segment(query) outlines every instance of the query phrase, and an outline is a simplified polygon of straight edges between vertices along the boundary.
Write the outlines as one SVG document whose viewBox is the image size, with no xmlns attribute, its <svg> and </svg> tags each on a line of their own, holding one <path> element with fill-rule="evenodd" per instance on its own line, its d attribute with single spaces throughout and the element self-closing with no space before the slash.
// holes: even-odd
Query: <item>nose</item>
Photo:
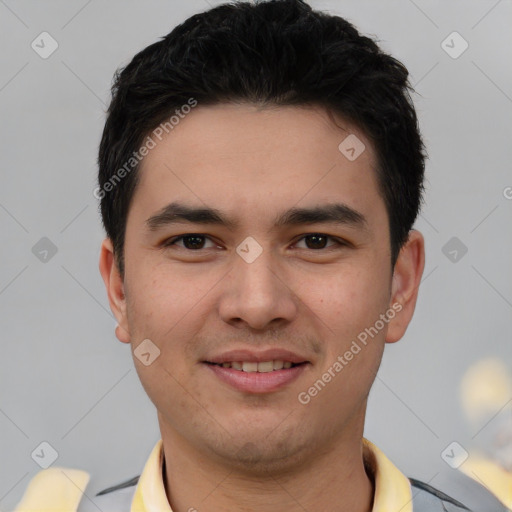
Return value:
<svg viewBox="0 0 512 512">
<path fill-rule="evenodd" d="M 264 249 L 260 255 L 252 262 L 248 262 L 236 253 L 233 258 L 232 269 L 222 281 L 223 287 L 219 305 L 219 314 L 223 320 L 233 326 L 249 328 L 256 330 L 263 330 L 276 327 L 280 324 L 286 324 L 294 320 L 297 314 L 299 301 L 293 290 L 293 283 L 287 282 L 287 278 L 269 249 Z"/>
</svg>

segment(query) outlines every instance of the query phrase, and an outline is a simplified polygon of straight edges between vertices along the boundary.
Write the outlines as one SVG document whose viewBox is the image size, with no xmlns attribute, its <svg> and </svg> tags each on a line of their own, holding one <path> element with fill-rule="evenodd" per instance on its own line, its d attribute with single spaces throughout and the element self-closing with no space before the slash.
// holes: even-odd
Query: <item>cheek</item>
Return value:
<svg viewBox="0 0 512 512">
<path fill-rule="evenodd" d="M 144 336 L 162 340 L 167 339 L 171 330 L 180 329 L 180 325 L 185 325 L 188 317 L 193 316 L 194 309 L 200 302 L 205 292 L 202 286 L 195 286 L 193 281 L 182 276 L 179 271 L 169 269 L 162 265 L 153 265 L 149 264 L 134 270 L 131 274 L 129 299 L 132 327 Z"/>
<path fill-rule="evenodd" d="M 129 294 L 127 294 L 128 318 L 132 342 L 133 360 L 140 380 L 147 394 L 159 410 L 166 410 L 172 402 L 173 409 L 181 410 L 180 401 L 183 401 L 183 387 L 188 380 L 187 348 L 188 340 L 193 339 L 195 334 L 191 329 L 196 328 L 197 308 L 194 308 L 201 296 L 200 290 L 175 278 L 162 272 L 162 267 L 148 265 L 130 273 Z M 137 356 L 137 346 L 144 340 L 149 340 L 159 349 L 152 354 L 158 354 L 147 367 Z"/>
<path fill-rule="evenodd" d="M 353 266 L 349 268 L 341 269 L 324 280 L 323 285 L 319 286 L 318 280 L 305 284 L 303 290 L 304 300 L 317 314 L 325 324 L 326 328 L 330 329 L 332 334 L 337 336 L 339 340 L 346 340 L 350 337 L 356 336 L 360 331 L 373 324 L 386 309 L 389 297 L 389 288 L 386 274 L 369 265 L 362 268 Z"/>
<path fill-rule="evenodd" d="M 322 320 L 320 324 L 323 331 L 323 339 L 325 343 L 325 356 L 316 371 L 310 390 L 318 396 L 317 407 L 332 416 L 333 425 L 342 416 L 350 411 L 367 396 L 373 382 L 382 358 L 386 328 L 379 323 L 375 331 L 375 325 L 387 308 L 387 287 L 384 280 L 377 282 L 375 276 L 361 271 L 331 279 L 330 286 L 325 288 L 324 294 L 319 294 L 315 305 L 310 306 Z M 337 403 L 338 411 L 331 411 L 332 403 Z M 325 386 L 318 384 L 318 380 L 328 382 Z"/>
</svg>

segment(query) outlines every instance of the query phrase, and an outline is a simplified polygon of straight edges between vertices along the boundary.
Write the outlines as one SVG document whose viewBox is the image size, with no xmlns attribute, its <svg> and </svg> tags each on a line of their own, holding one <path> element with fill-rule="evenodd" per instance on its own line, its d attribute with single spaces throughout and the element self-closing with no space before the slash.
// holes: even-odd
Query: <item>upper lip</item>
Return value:
<svg viewBox="0 0 512 512">
<path fill-rule="evenodd" d="M 290 351 L 282 349 L 273 348 L 261 351 L 253 351 L 245 349 L 234 350 L 228 351 L 218 355 L 213 356 L 205 360 L 205 362 L 220 364 L 227 362 L 265 362 L 275 360 L 289 361 L 296 364 L 300 363 L 309 362 L 306 358 Z"/>
</svg>

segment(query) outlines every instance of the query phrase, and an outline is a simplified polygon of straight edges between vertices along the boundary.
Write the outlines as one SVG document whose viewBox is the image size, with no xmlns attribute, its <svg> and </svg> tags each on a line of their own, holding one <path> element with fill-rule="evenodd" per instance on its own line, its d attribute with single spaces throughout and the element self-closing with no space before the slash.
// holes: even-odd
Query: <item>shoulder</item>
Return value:
<svg viewBox="0 0 512 512">
<path fill-rule="evenodd" d="M 441 490 L 430 485 L 413 478 L 409 478 L 413 496 L 413 512 L 459 512 L 463 511 L 480 512 L 508 512 L 507 508 L 490 492 L 483 486 L 458 471 L 454 471 L 447 475 L 440 474 L 440 478 L 436 478 L 436 482 L 439 482 Z"/>
<path fill-rule="evenodd" d="M 133 478 L 102 490 L 94 496 L 89 498 L 84 496 L 76 512 L 98 512 L 99 509 L 103 512 L 124 512 L 130 509 L 135 491 L 139 479 L 139 475 Z"/>
<path fill-rule="evenodd" d="M 411 485 L 413 496 L 413 512 L 451 512 L 466 511 L 470 510 L 467 506 L 455 499 L 449 496 L 443 492 L 425 483 L 415 479 L 409 478 Z"/>
<path fill-rule="evenodd" d="M 56 510 L 67 510 L 81 512 L 125 512 L 130 510 L 139 477 L 133 478 L 99 492 L 94 497 L 87 489 L 90 479 L 90 475 L 87 471 L 66 467 L 56 466 L 41 470 L 32 477 L 24 493 L 20 502 L 16 505 L 15 512 L 24 512 L 29 510 L 33 512 Z"/>
</svg>

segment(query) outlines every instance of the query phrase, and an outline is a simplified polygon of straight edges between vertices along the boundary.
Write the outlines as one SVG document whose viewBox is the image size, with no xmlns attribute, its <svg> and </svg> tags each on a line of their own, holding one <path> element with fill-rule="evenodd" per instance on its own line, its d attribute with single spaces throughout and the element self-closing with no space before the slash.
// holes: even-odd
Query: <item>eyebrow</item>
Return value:
<svg viewBox="0 0 512 512">
<path fill-rule="evenodd" d="M 276 228 L 288 226 L 322 223 L 330 223 L 368 229 L 368 223 L 363 214 L 343 203 L 332 203 L 324 205 L 307 208 L 294 207 L 284 212 L 277 217 L 274 224 Z M 200 224 L 218 225 L 223 226 L 234 231 L 239 225 L 237 221 L 228 217 L 217 209 L 208 207 L 197 207 L 189 206 L 179 202 L 172 202 L 146 220 L 146 225 L 150 231 L 155 231 L 164 226 L 185 222 Z"/>
</svg>

